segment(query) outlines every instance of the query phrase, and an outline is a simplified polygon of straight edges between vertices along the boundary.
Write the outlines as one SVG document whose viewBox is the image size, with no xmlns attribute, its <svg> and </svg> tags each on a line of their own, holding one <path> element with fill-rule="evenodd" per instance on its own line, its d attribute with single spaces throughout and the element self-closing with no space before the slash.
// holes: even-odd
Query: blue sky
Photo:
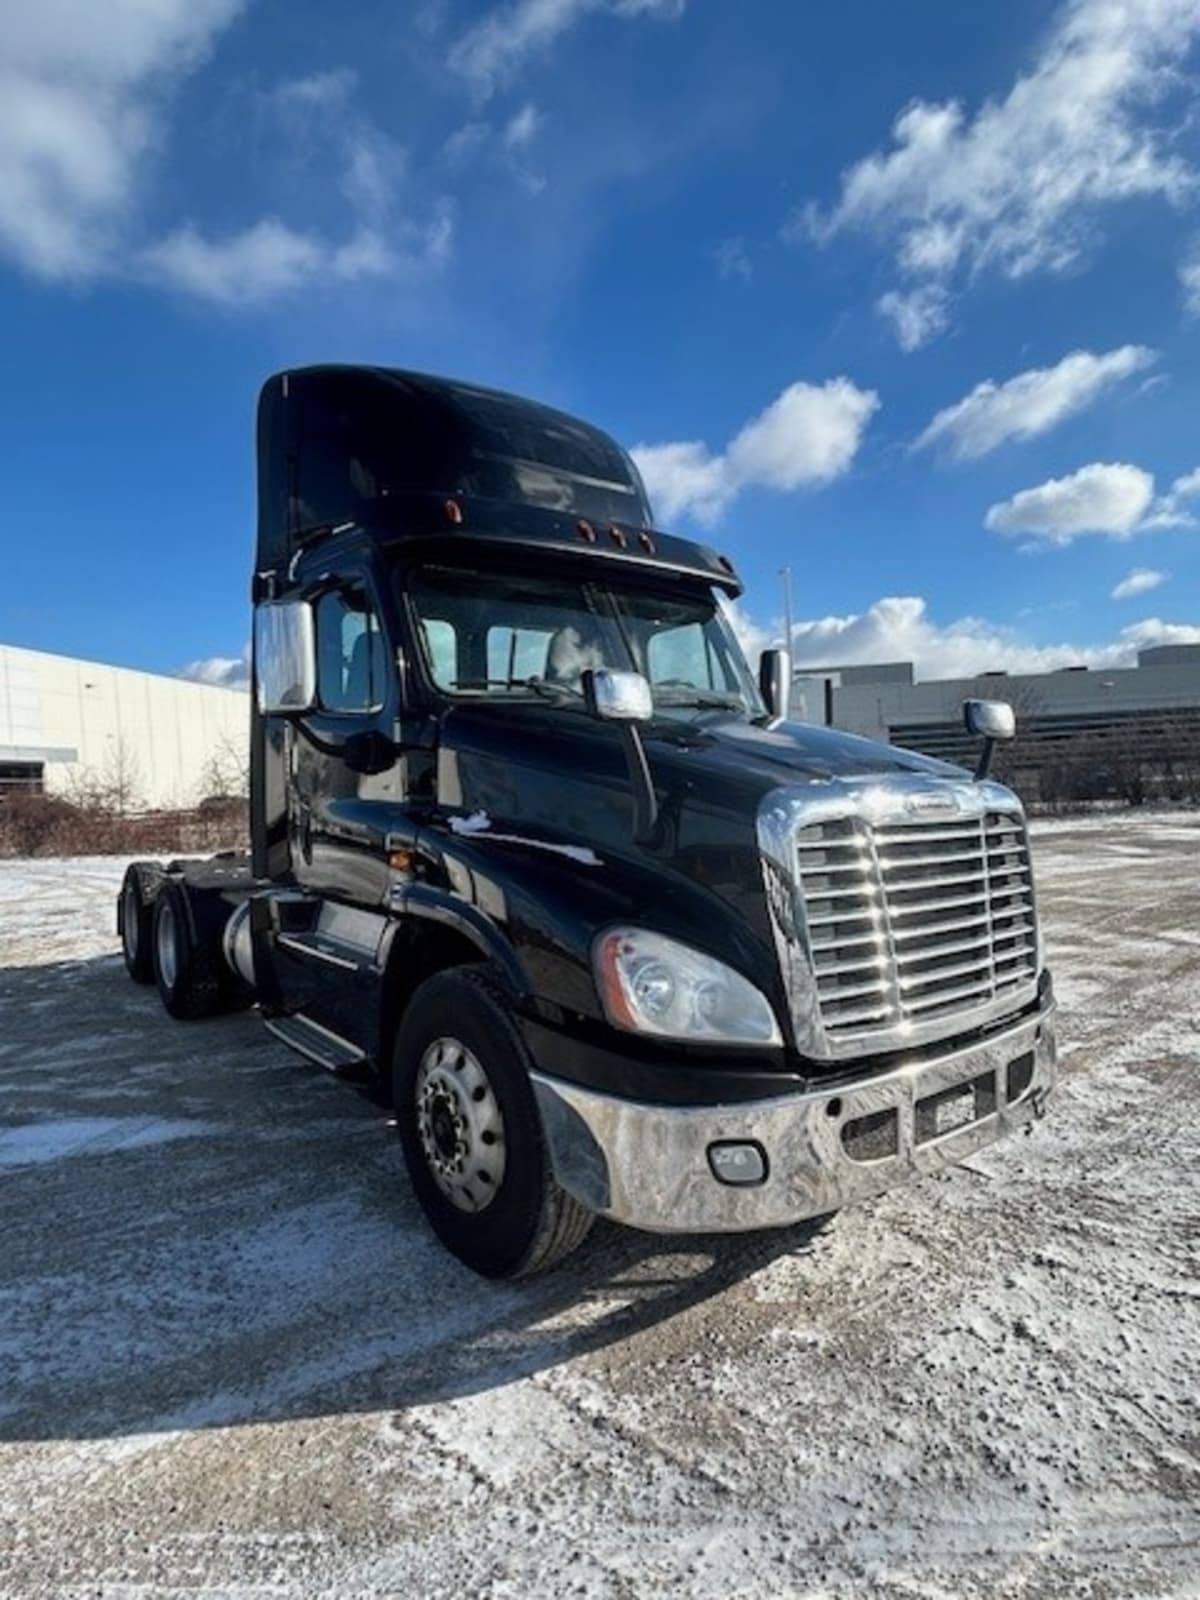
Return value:
<svg viewBox="0 0 1200 1600">
<path fill-rule="evenodd" d="M 791 564 L 800 661 L 915 658 L 923 675 L 1131 659 L 1139 644 L 1200 638 L 1200 0 L 1112 0 L 974 5 L 928 0 L 730 6 L 722 0 L 434 0 L 412 5 L 294 0 L 42 0 L 0 18 L 0 326 L 6 370 L 1 416 L 6 500 L 0 640 L 157 670 L 235 678 L 246 635 L 253 521 L 252 412 L 258 384 L 271 369 L 316 360 L 368 360 L 460 375 L 539 396 L 601 423 L 640 454 L 663 525 L 698 534 L 734 556 L 748 585 L 740 616 L 752 646 L 779 631 L 779 566 Z"/>
</svg>

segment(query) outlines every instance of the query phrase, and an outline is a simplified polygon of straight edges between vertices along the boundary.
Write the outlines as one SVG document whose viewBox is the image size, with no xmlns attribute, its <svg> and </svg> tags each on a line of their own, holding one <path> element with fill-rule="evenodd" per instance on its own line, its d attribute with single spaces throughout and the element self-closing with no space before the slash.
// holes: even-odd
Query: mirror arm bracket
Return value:
<svg viewBox="0 0 1200 1600">
<path fill-rule="evenodd" d="M 658 799 L 654 788 L 639 725 L 633 723 L 624 723 L 619 726 L 630 777 L 634 811 L 633 830 L 635 842 L 644 845 L 654 842 L 659 814 Z"/>
<path fill-rule="evenodd" d="M 996 742 L 995 738 L 985 736 L 974 775 L 974 781 L 979 782 L 986 778 L 989 774 Z"/>
</svg>

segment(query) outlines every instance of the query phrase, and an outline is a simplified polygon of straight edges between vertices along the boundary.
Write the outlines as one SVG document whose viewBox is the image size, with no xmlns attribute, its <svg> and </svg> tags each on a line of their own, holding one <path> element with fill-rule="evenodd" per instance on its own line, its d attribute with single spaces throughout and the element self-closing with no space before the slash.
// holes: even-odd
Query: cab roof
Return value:
<svg viewBox="0 0 1200 1600">
<path fill-rule="evenodd" d="M 500 391 L 409 371 L 371 366 L 316 366 L 280 372 L 263 384 L 258 407 L 258 575 L 284 574 L 298 550 L 331 529 L 352 524 L 385 541 L 441 535 L 459 547 L 472 536 L 494 545 L 510 542 L 699 577 L 736 595 L 742 589 L 731 564 L 704 545 L 656 532 L 641 475 L 629 454 L 602 430 L 553 408 Z"/>
</svg>

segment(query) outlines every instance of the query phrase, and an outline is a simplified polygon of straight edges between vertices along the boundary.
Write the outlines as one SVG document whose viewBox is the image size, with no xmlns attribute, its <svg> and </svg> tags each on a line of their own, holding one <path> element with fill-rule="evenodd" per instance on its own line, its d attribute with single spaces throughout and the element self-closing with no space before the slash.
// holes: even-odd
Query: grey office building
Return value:
<svg viewBox="0 0 1200 1600">
<path fill-rule="evenodd" d="M 1091 669 L 1082 666 L 1035 674 L 984 672 L 971 678 L 916 681 L 912 662 L 797 669 L 792 714 L 970 765 L 976 745 L 963 727 L 961 705 L 969 697 L 1008 699 L 1017 713 L 1018 737 L 1005 765 L 1026 794 L 1045 797 L 1048 789 L 1084 782 L 1083 769 L 1091 771 L 1091 784 L 1102 792 L 1117 792 L 1122 786 L 1120 770 L 1136 765 L 1151 790 L 1188 788 L 1193 767 L 1200 768 L 1200 643 L 1144 648 L 1131 668 Z M 1076 777 L 1063 777 L 1069 767 Z"/>
</svg>

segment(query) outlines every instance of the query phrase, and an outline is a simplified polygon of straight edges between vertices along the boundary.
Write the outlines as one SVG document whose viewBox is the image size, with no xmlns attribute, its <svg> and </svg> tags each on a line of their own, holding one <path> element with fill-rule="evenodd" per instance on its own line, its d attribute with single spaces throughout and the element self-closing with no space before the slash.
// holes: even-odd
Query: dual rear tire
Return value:
<svg viewBox="0 0 1200 1600">
<path fill-rule="evenodd" d="M 119 917 L 123 959 L 130 977 L 139 984 L 155 983 L 166 1011 L 179 1020 L 193 1020 L 229 1009 L 234 1000 L 235 982 L 224 961 L 219 939 L 199 933 L 183 884 L 148 863 L 132 863 L 126 872 L 121 889 Z"/>
<path fill-rule="evenodd" d="M 154 982 L 152 935 L 155 884 L 151 881 L 149 870 L 145 863 L 133 863 L 126 869 L 119 899 L 119 926 L 123 957 L 128 974 L 136 983 L 147 984 Z"/>
</svg>

